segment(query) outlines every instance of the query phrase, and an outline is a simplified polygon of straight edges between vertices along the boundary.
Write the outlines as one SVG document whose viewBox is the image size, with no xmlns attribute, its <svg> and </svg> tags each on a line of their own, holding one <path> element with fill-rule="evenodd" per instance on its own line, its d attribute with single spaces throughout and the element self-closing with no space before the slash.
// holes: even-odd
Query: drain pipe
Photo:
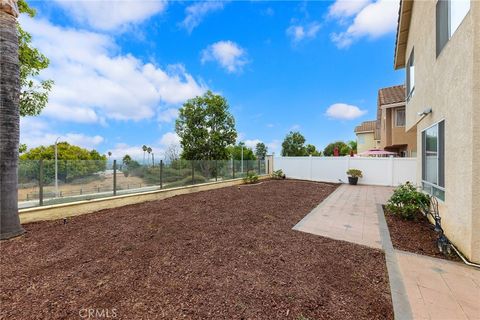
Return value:
<svg viewBox="0 0 480 320">
<path fill-rule="evenodd" d="M 450 246 L 454 249 L 457 254 L 462 260 L 466 265 L 478 268 L 480 268 L 480 264 L 473 263 L 467 260 L 459 250 L 450 242 Z"/>
</svg>

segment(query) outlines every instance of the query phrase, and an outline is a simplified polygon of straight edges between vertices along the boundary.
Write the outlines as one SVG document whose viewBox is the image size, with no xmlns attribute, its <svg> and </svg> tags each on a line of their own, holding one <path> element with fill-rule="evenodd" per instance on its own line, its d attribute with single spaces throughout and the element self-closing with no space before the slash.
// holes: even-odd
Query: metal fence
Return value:
<svg viewBox="0 0 480 320">
<path fill-rule="evenodd" d="M 136 193 L 198 184 L 219 181 L 224 181 L 244 177 L 249 172 L 254 172 L 259 175 L 266 174 L 267 168 L 267 160 L 199 160 L 179 160 L 169 163 L 160 162 L 156 163 L 144 164 L 134 161 L 127 163 L 120 163 L 116 161 L 59 160 L 56 165 L 54 160 L 20 160 L 18 173 L 19 181 L 18 198 L 19 208 L 24 208 L 100 198 L 116 195 Z"/>
</svg>

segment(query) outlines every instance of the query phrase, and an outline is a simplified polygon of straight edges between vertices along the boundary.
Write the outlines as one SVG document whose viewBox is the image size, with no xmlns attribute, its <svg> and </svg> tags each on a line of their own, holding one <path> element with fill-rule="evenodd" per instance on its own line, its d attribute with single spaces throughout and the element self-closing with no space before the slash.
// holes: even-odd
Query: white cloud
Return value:
<svg viewBox="0 0 480 320">
<path fill-rule="evenodd" d="M 234 42 L 230 41 L 220 41 L 211 45 L 202 51 L 201 63 L 204 63 L 210 61 L 216 61 L 225 69 L 230 73 L 239 72 L 241 71 L 244 65 L 248 63 L 246 56 L 247 55 L 246 51 Z"/>
<path fill-rule="evenodd" d="M 279 140 L 274 140 L 266 144 L 266 145 L 268 149 L 268 154 L 273 154 L 274 152 L 277 156 L 281 154 L 281 141 Z"/>
<path fill-rule="evenodd" d="M 178 116 L 178 109 L 171 108 L 164 110 L 160 111 L 158 115 L 158 119 L 160 122 L 164 122 L 169 123 L 176 119 Z"/>
<path fill-rule="evenodd" d="M 356 14 L 360 11 L 367 5 L 372 1 L 370 0 L 337 0 L 334 4 L 330 6 L 329 11 L 329 16 L 332 17 L 343 18 L 352 16 Z"/>
<path fill-rule="evenodd" d="M 160 145 L 167 147 L 171 145 L 180 145 L 180 137 L 174 132 L 168 132 L 164 134 L 163 135 L 160 140 Z"/>
<path fill-rule="evenodd" d="M 291 38 L 294 43 L 297 43 L 303 40 L 315 38 L 317 34 L 320 29 L 320 24 L 316 22 L 314 22 L 307 25 L 291 25 L 286 31 L 287 35 Z"/>
<path fill-rule="evenodd" d="M 377 0 L 376 2 L 370 3 L 362 8 L 359 12 L 355 14 L 351 23 L 345 31 L 338 33 L 332 33 L 331 36 L 332 41 L 340 48 L 345 48 L 350 46 L 356 40 L 363 37 L 367 37 L 374 39 L 395 31 L 397 22 L 399 2 L 394 0 Z M 342 22 L 345 18 L 349 17 L 354 10 L 353 9 L 349 11 L 344 9 L 342 16 L 341 11 L 337 11 L 337 17 Z M 339 2 L 336 2 L 330 9 L 332 12 L 332 8 Z"/>
<path fill-rule="evenodd" d="M 190 98 L 202 94 L 206 89 L 205 85 L 196 81 L 181 64 L 171 65 L 163 70 L 151 63 L 145 63 L 130 54 L 119 54 L 114 40 L 107 35 L 75 29 L 64 28 L 53 25 L 47 21 L 22 17 L 21 22 L 23 27 L 32 34 L 34 46 L 38 47 L 51 61 L 49 68 L 43 71 L 41 76 L 55 81 L 47 108 L 43 111 L 46 116 L 67 121 L 86 123 L 105 123 L 107 119 L 126 120 L 138 120 L 152 118 L 160 105 L 179 104 Z"/>
<path fill-rule="evenodd" d="M 356 106 L 343 103 L 337 103 L 332 105 L 327 109 L 326 114 L 329 118 L 344 120 L 352 120 L 361 116 L 367 113 L 367 111 L 366 110 L 362 110 L 358 107 Z"/>
<path fill-rule="evenodd" d="M 289 129 L 289 131 L 296 131 L 300 130 L 301 126 L 299 124 L 296 124 L 292 125 Z"/>
<path fill-rule="evenodd" d="M 101 30 L 111 30 L 120 31 L 129 25 L 140 23 L 154 15 L 164 11 L 166 7 L 166 1 L 158 0 L 141 1 L 135 0 L 97 0 L 93 1 L 89 0 L 56 0 L 56 3 L 60 5 L 67 13 L 80 23 L 89 25 L 93 28 Z"/>
<path fill-rule="evenodd" d="M 58 133 L 52 130 L 52 126 L 40 119 L 29 117 L 22 117 L 20 123 L 20 142 L 26 144 L 29 149 L 42 145 L 46 146 L 54 144 L 55 140 L 59 137 L 59 141 L 65 141 L 71 144 L 80 146 L 84 148 L 91 149 L 95 148 L 104 141 L 103 137 L 98 135 L 90 136 L 80 133 L 69 132 L 64 134 Z"/>
<path fill-rule="evenodd" d="M 190 33 L 199 25 L 207 14 L 214 11 L 222 10 L 224 6 L 224 3 L 220 1 L 206 1 L 204 2 L 199 2 L 188 6 L 185 10 L 186 15 L 185 19 L 181 22 L 181 26 L 187 30 Z"/>
<path fill-rule="evenodd" d="M 247 147 L 252 148 L 254 150 L 257 144 L 262 142 L 262 141 L 258 139 L 255 139 L 251 140 L 247 140 L 243 141 Z"/>
<path fill-rule="evenodd" d="M 124 143 L 117 143 L 113 148 L 106 151 L 107 153 L 108 151 L 112 152 L 112 159 L 121 160 L 125 155 L 129 155 L 133 159 L 139 161 L 141 164 L 143 161 L 144 153 L 142 149 L 142 145 L 134 145 L 134 146 Z M 165 150 L 158 146 L 152 146 L 148 145 L 152 148 L 152 153 L 154 154 L 154 158 L 156 163 L 163 157 L 164 151 Z"/>
</svg>

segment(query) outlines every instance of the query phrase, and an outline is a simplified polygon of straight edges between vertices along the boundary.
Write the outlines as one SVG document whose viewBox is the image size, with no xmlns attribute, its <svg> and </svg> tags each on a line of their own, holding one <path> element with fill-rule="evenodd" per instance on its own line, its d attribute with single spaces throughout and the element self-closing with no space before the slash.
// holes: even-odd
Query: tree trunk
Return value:
<svg viewBox="0 0 480 320">
<path fill-rule="evenodd" d="M 3 6 L 5 3 L 4 1 L 0 10 L 0 239 L 8 239 L 24 233 L 24 229 L 21 227 L 18 212 L 18 179 L 17 175 L 19 138 L 19 97 L 20 93 L 19 74 L 18 40 L 16 20 L 16 17 Z"/>
</svg>

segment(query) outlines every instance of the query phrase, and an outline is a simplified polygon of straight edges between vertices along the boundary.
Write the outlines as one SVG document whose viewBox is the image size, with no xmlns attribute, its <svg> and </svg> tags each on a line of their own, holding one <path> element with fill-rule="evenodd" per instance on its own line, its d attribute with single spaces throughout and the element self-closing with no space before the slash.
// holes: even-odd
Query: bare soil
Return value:
<svg viewBox="0 0 480 320">
<path fill-rule="evenodd" d="M 438 234 L 434 230 L 434 225 L 429 222 L 423 215 L 416 220 L 406 220 L 402 219 L 396 215 L 390 213 L 384 208 L 385 212 L 385 216 L 393 246 L 396 249 L 415 253 L 449 260 L 460 261 L 459 257 L 455 255 L 447 256 L 439 252 L 437 245 Z"/>
<path fill-rule="evenodd" d="M 268 181 L 257 185 L 225 188 L 107 210 L 69 219 L 66 225 L 61 221 L 40 222 L 25 225 L 26 236 L 0 243 L 0 319 L 78 319 L 92 309 L 94 314 L 126 319 L 394 319 L 383 251 L 354 244 L 295 231 L 291 228 L 335 189 L 335 185 L 289 180 L 283 181 Z"/>
</svg>

